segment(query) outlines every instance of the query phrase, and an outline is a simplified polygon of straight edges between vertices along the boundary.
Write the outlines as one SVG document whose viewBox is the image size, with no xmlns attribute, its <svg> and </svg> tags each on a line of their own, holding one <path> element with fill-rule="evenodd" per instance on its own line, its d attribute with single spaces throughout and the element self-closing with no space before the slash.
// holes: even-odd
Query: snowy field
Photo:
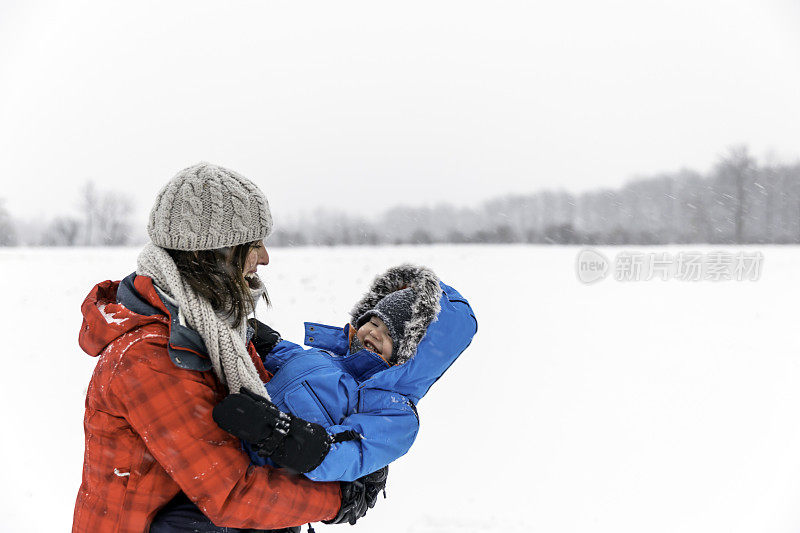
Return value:
<svg viewBox="0 0 800 533">
<path fill-rule="evenodd" d="M 574 264 L 579 248 L 522 246 L 437 246 L 415 247 L 313 249 L 271 249 L 271 264 L 260 272 L 270 288 L 274 307 L 259 314 L 290 340 L 301 339 L 303 319 L 344 324 L 350 307 L 380 270 L 405 260 L 429 265 L 473 303 L 480 329 L 471 347 L 419 405 L 422 429 L 411 452 L 391 466 L 387 497 L 356 526 L 319 526 L 318 531 L 374 531 L 384 533 L 480 532 L 740 533 L 800 531 L 800 337 L 797 333 L 800 247 L 763 247 L 763 275 L 758 282 L 619 282 L 609 279 L 589 287 L 577 281 Z M 84 394 L 95 361 L 77 347 L 81 301 L 95 282 L 121 278 L 133 270 L 138 250 L 8 249 L 0 251 L 3 370 L 0 374 L 3 437 L 0 441 L 0 532 L 68 531 L 82 466 Z M 610 256 L 618 250 L 600 249 Z"/>
</svg>

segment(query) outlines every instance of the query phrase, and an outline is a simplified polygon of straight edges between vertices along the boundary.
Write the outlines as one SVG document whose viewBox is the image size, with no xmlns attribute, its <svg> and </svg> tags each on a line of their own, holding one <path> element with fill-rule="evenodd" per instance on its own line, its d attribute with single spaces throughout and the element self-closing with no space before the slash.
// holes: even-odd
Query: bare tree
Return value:
<svg viewBox="0 0 800 533">
<path fill-rule="evenodd" d="M 48 246 L 75 246 L 79 244 L 79 240 L 81 236 L 82 224 L 79 219 L 71 217 L 56 217 L 46 228 L 42 236 L 41 244 Z"/>
<path fill-rule="evenodd" d="M 129 221 L 132 210 L 132 203 L 128 198 L 118 193 L 107 191 L 98 191 L 93 182 L 89 181 L 82 190 L 80 205 L 84 218 L 82 230 L 83 235 L 82 244 L 90 246 L 114 246 L 127 244 L 129 239 L 130 227 Z"/>
<path fill-rule="evenodd" d="M 17 244 L 17 233 L 13 222 L 7 210 L 4 205 L 4 200 L 0 200 L 0 246 L 13 246 Z"/>
<path fill-rule="evenodd" d="M 718 186 L 721 193 L 720 204 L 731 208 L 731 216 L 734 228 L 733 243 L 744 243 L 745 219 L 747 208 L 747 184 L 752 180 L 755 168 L 755 163 L 746 146 L 737 146 L 729 149 L 728 153 L 717 165 L 715 171 Z"/>
<path fill-rule="evenodd" d="M 678 223 L 680 227 L 678 241 L 683 243 L 696 242 L 711 242 L 713 230 L 709 213 L 709 196 L 706 182 L 698 173 L 688 170 L 682 170 L 676 178 L 678 182 L 678 191 L 680 219 Z"/>
</svg>

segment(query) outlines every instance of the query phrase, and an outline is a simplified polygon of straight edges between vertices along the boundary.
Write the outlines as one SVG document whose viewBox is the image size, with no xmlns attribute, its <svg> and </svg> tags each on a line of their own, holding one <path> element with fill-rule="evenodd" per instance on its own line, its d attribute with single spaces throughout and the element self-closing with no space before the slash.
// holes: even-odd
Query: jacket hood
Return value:
<svg viewBox="0 0 800 533">
<path fill-rule="evenodd" d="M 361 384 L 361 388 L 374 388 L 396 391 L 418 402 L 470 344 L 477 330 L 477 322 L 473 311 L 467 300 L 456 290 L 440 281 L 429 268 L 410 265 L 399 265 L 376 277 L 370 289 L 351 311 L 352 323 L 350 329 L 357 319 L 390 292 L 408 287 L 414 288 L 416 297 L 412 307 L 412 318 L 407 325 L 401 345 L 396 352 L 399 361 L 391 367 L 379 370 Z M 350 328 L 345 327 L 341 335 L 346 338 Z"/>
<path fill-rule="evenodd" d="M 168 353 L 175 366 L 191 370 L 206 371 L 212 368 L 204 342 L 198 333 L 181 323 L 181 314 L 178 308 L 162 295 L 150 277 L 137 275 L 133 273 L 121 281 L 104 281 L 96 285 L 87 296 L 82 305 L 83 322 L 79 336 L 79 344 L 86 353 L 96 357 L 112 342 L 124 335 L 138 328 L 157 323 L 165 325 L 169 332 Z"/>
<path fill-rule="evenodd" d="M 441 282 L 442 294 L 440 301 L 440 311 L 436 319 L 428 328 L 423 338 L 419 343 L 415 355 L 405 363 L 392 366 L 375 374 L 360 386 L 364 387 L 395 391 L 408 397 L 416 404 L 427 392 L 430 388 L 450 367 L 469 345 L 477 331 L 477 321 L 470 305 L 455 289 Z"/>
<path fill-rule="evenodd" d="M 84 351 L 91 356 L 97 356 L 112 342 L 123 335 L 137 328 L 150 324 L 168 322 L 166 309 L 158 298 L 154 299 L 161 304 L 160 310 L 149 303 L 150 308 L 157 312 L 145 314 L 135 312 L 117 301 L 117 295 L 122 282 L 106 280 L 98 284 L 89 292 L 81 306 L 83 321 L 79 337 L 79 344 Z M 148 282 L 150 291 L 155 295 L 155 290 L 149 278 L 144 278 L 138 283 L 146 294 Z"/>
<path fill-rule="evenodd" d="M 413 357 L 428 327 L 436 318 L 440 311 L 440 300 L 442 292 L 438 277 L 427 267 L 404 264 L 389 269 L 375 278 L 369 290 L 355 305 L 351 311 L 351 327 L 357 330 L 359 318 L 375 308 L 382 299 L 391 293 L 408 288 L 412 289 L 414 296 L 411 307 L 411 316 L 406 325 L 402 336 L 398 341 L 393 354 L 392 363 L 403 364 Z"/>
</svg>

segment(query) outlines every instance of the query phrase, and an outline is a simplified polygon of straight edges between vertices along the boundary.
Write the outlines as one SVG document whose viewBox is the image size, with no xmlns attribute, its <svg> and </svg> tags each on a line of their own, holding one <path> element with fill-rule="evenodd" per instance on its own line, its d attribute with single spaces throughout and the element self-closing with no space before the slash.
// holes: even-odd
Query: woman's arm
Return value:
<svg viewBox="0 0 800 533">
<path fill-rule="evenodd" d="M 266 529 L 282 527 L 333 518 L 341 504 L 339 484 L 318 484 L 270 467 L 255 467 L 241 451 L 238 440 L 219 428 L 211 416 L 213 407 L 220 400 L 212 374 L 194 372 L 166 366 L 154 368 L 150 359 L 167 348 L 163 343 L 146 346 L 144 342 L 139 346 L 132 348 L 122 360 L 110 384 L 109 396 L 137 434 L 142 438 L 148 450 L 186 494 L 212 522 L 219 526 Z"/>
</svg>

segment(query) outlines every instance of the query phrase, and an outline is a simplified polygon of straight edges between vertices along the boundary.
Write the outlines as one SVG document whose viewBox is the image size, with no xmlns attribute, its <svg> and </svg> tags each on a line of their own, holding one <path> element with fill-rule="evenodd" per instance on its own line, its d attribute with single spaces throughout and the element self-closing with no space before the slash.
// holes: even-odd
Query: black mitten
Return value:
<svg viewBox="0 0 800 533">
<path fill-rule="evenodd" d="M 290 422 L 289 415 L 280 411 L 272 402 L 243 388 L 240 393 L 227 395 L 212 411 L 212 416 L 214 420 L 221 428 L 235 436 L 252 444 L 260 454 L 268 455 L 282 443 L 288 433 Z"/>
<path fill-rule="evenodd" d="M 213 410 L 212 416 L 216 423 L 224 430 L 250 443 L 255 451 L 261 456 L 270 458 L 279 465 L 300 473 L 306 473 L 316 468 L 324 459 L 328 452 L 333 439 L 321 425 L 309 422 L 290 414 L 282 412 L 270 401 L 243 388 L 240 393 L 227 395 Z"/>
<path fill-rule="evenodd" d="M 268 353 L 272 351 L 277 344 L 282 340 L 280 334 L 269 326 L 261 322 L 254 318 L 250 318 L 247 323 L 254 329 L 254 334 L 252 340 L 257 352 L 263 360 Z"/>
<path fill-rule="evenodd" d="M 290 418 L 288 434 L 277 448 L 266 455 L 279 465 L 300 473 L 310 472 L 320 465 L 330 449 L 333 439 L 321 424 L 311 423 L 292 415 L 286 415 Z"/>
</svg>

